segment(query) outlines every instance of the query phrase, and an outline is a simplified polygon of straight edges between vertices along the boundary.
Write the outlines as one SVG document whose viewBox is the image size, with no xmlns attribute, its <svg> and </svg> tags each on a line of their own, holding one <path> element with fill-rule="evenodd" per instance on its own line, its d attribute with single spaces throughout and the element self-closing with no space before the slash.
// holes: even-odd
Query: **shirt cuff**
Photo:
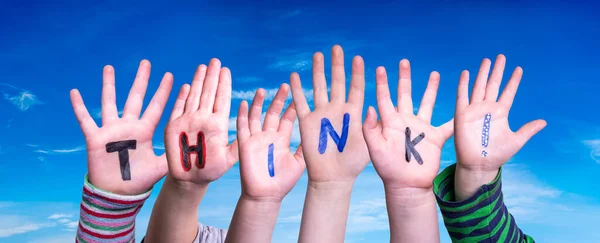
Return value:
<svg viewBox="0 0 600 243">
<path fill-rule="evenodd" d="M 482 241 L 497 242 L 533 242 L 532 238 L 525 235 L 517 226 L 514 218 L 508 211 L 503 201 L 501 177 L 502 167 L 493 181 L 488 184 L 482 185 L 474 195 L 462 201 L 456 201 L 454 183 L 456 164 L 453 164 L 442 171 L 434 180 L 434 193 L 442 214 L 445 226 L 453 242 L 478 242 Z"/>
<path fill-rule="evenodd" d="M 87 174 L 84 180 L 83 194 L 80 209 L 80 216 L 76 242 L 86 243 L 123 242 L 135 242 L 134 232 L 135 226 L 135 218 L 145 201 L 151 194 L 151 189 L 144 193 L 137 195 L 118 195 L 98 188 L 89 183 Z"/>
</svg>

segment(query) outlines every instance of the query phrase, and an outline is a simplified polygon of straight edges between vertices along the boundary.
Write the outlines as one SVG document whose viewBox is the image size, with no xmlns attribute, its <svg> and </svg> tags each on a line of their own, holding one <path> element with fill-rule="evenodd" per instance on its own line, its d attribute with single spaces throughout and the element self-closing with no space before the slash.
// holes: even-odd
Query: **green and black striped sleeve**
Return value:
<svg viewBox="0 0 600 243">
<path fill-rule="evenodd" d="M 524 234 L 518 227 L 513 216 L 508 211 L 503 201 L 502 187 L 501 182 L 501 168 L 495 179 L 490 184 L 482 185 L 476 194 L 465 200 L 457 202 L 455 198 L 454 181 L 456 163 L 443 170 L 434 180 L 434 191 L 439 206 L 443 215 L 444 223 L 453 242 L 503 242 L 530 243 L 534 242 L 533 238 Z"/>
</svg>

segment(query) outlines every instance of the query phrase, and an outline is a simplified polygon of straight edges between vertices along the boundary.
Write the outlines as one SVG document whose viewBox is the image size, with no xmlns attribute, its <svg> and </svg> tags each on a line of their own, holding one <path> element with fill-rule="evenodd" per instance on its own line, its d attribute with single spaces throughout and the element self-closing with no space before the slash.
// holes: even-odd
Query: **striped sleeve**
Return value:
<svg viewBox="0 0 600 243">
<path fill-rule="evenodd" d="M 443 170 L 434 180 L 434 191 L 436 198 L 444 219 L 444 223 L 453 242 L 491 242 L 530 243 L 534 242 L 533 238 L 523 233 L 518 227 L 513 216 L 508 211 L 503 201 L 501 178 L 501 169 L 497 176 L 490 184 L 482 185 L 480 189 L 471 197 L 458 203 L 455 198 L 454 187 L 454 178 L 456 163 Z"/>
<path fill-rule="evenodd" d="M 104 243 L 108 242 L 115 243 L 124 243 L 135 242 L 134 232 L 135 228 L 135 218 L 145 201 L 151 194 L 151 190 L 139 195 L 124 196 L 111 193 L 95 187 L 89 183 L 86 174 L 83 190 L 83 195 L 80 210 L 80 217 L 76 239 L 76 243 Z"/>
</svg>

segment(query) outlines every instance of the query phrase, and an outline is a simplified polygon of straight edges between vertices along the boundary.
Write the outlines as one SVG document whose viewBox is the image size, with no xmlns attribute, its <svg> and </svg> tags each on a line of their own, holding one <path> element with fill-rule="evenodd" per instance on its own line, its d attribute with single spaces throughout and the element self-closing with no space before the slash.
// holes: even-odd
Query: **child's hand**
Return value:
<svg viewBox="0 0 600 243">
<path fill-rule="evenodd" d="M 267 112 L 262 127 L 260 122 L 265 92 L 262 88 L 257 91 L 248 116 L 248 105 L 246 101 L 242 101 L 239 109 L 237 123 L 237 132 L 240 155 L 240 168 L 242 184 L 242 196 L 251 199 L 281 201 L 294 186 L 305 169 L 305 165 L 301 145 L 293 154 L 290 150 L 290 140 L 296 115 L 293 103 L 289 105 L 282 117 L 280 117 L 289 89 L 288 84 L 282 84 Z"/>
<path fill-rule="evenodd" d="M 168 172 L 164 156 L 155 156 L 152 144 L 153 133 L 159 121 L 171 90 L 173 77 L 170 73 L 166 73 L 157 91 L 140 120 L 141 111 L 150 73 L 150 62 L 143 60 L 140 65 L 121 118 L 119 118 L 116 102 L 114 69 L 110 66 L 105 67 L 103 73 L 102 104 L 102 127 L 98 128 L 85 106 L 78 90 L 72 90 L 70 95 L 74 111 L 85 137 L 88 154 L 88 178 L 90 183 L 99 188 L 114 193 L 124 195 L 136 195 L 147 191 Z"/>
<path fill-rule="evenodd" d="M 344 69 L 344 60 L 342 47 L 335 45 L 332 50 L 331 101 L 328 100 L 327 87 L 324 70 L 324 58 L 322 53 L 316 53 L 313 58 L 313 77 L 314 103 L 315 109 L 311 112 L 305 98 L 299 76 L 296 72 L 291 75 L 291 86 L 295 105 L 298 115 L 304 155 L 307 163 L 309 180 L 313 182 L 330 182 L 353 181 L 364 168 L 369 161 L 369 156 L 362 131 L 362 112 L 364 97 L 364 64 L 362 59 L 358 56 L 354 58 L 352 66 L 352 78 L 348 101 L 346 103 L 346 81 Z"/>
<path fill-rule="evenodd" d="M 408 60 L 401 60 L 400 65 L 400 72 L 397 110 L 393 105 L 390 95 L 386 71 L 382 66 L 376 69 L 377 98 L 378 106 L 382 121 L 377 122 L 377 114 L 374 108 L 369 107 L 363 128 L 364 134 L 374 166 L 386 187 L 399 188 L 413 188 L 430 189 L 434 179 L 438 172 L 440 164 L 441 149 L 444 143 L 453 133 L 452 120 L 439 127 L 434 127 L 430 124 L 440 78 L 438 72 L 432 72 L 417 115 L 414 115 L 411 94 L 411 80 L 410 65 Z"/>
<path fill-rule="evenodd" d="M 169 122 L 165 131 L 165 145 L 170 175 L 177 181 L 205 185 L 219 178 L 237 162 L 238 158 L 236 141 L 228 146 L 228 122 L 230 110 L 231 90 L 231 74 L 228 68 L 222 68 L 219 59 L 212 59 L 208 67 L 200 65 L 196 71 L 191 88 L 186 84 L 182 87 L 176 102 Z"/>
<path fill-rule="evenodd" d="M 463 71 L 460 78 L 455 115 L 455 128 L 456 132 L 455 139 L 456 149 L 459 166 L 471 170 L 496 171 L 514 155 L 531 137 L 544 128 L 547 123 L 543 120 L 536 120 L 526 124 L 516 132 L 511 131 L 508 122 L 508 115 L 523 72 L 520 66 L 516 68 L 498 101 L 496 101 L 498 95 L 506 60 L 503 55 L 499 55 L 491 75 L 488 80 L 491 62 L 488 58 L 483 60 L 473 88 L 470 105 L 468 95 L 468 83 L 469 75 L 467 71 Z"/>
<path fill-rule="evenodd" d="M 463 71 L 460 77 L 455 115 L 455 146 L 458 161 L 456 171 L 456 193 L 458 199 L 463 199 L 473 194 L 481 185 L 491 182 L 497 174 L 499 168 L 507 162 L 512 156 L 516 154 L 527 141 L 546 126 L 546 122 L 542 120 L 537 120 L 527 123 L 516 132 L 511 131 L 508 122 L 508 115 L 514 99 L 523 72 L 520 66 L 516 68 L 506 86 L 500 98 L 496 101 L 498 95 L 506 60 L 503 55 L 499 55 L 491 75 L 488 80 L 491 62 L 488 58 L 484 59 L 482 63 L 474 85 L 470 103 L 468 96 L 468 83 L 469 75 L 467 71 Z"/>
</svg>

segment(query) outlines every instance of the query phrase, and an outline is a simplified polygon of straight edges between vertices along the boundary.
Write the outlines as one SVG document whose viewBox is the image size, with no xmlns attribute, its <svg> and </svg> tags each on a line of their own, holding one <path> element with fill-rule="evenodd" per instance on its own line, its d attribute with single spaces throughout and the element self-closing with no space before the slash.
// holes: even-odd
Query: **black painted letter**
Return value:
<svg viewBox="0 0 600 243">
<path fill-rule="evenodd" d="M 415 139 L 411 141 L 411 131 L 409 127 L 407 127 L 405 131 L 406 138 L 405 142 L 406 160 L 408 163 L 411 159 L 411 153 L 415 158 L 420 165 L 424 164 L 423 163 L 421 156 L 415 148 L 416 145 L 425 137 L 424 133 L 419 134 Z"/>
<path fill-rule="evenodd" d="M 118 152 L 120 167 L 122 178 L 122 180 L 131 180 L 131 176 L 128 149 L 136 150 L 136 140 L 125 140 L 121 141 L 113 142 L 106 144 L 106 152 L 109 153 Z"/>
</svg>

